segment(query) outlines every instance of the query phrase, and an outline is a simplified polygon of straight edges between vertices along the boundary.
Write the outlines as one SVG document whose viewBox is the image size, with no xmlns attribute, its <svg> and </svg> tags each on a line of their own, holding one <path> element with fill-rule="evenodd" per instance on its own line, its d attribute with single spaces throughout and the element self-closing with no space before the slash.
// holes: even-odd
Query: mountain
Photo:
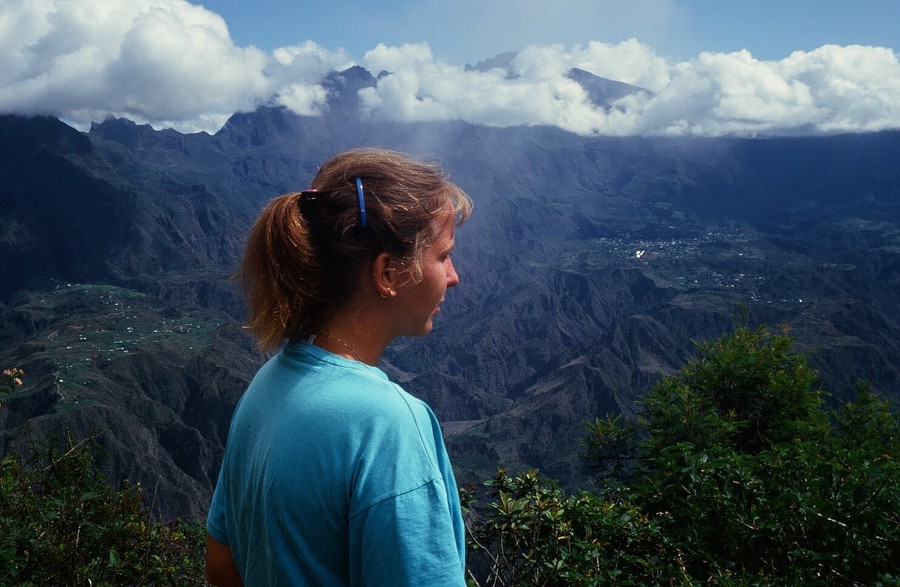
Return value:
<svg viewBox="0 0 900 587">
<path fill-rule="evenodd" d="M 29 453 L 34 442 L 61 442 L 66 433 L 77 439 L 95 438 L 103 453 L 102 463 L 109 478 L 140 483 L 151 500 L 151 510 L 161 519 L 204 513 L 216 481 L 231 412 L 259 362 L 250 342 L 227 318 L 170 304 L 154 296 L 127 289 L 101 284 L 58 284 L 51 289 L 17 293 L 11 307 L 2 312 L 5 338 L 0 357 L 4 364 L 19 364 L 26 373 L 27 390 L 0 410 L 0 452 Z"/>
<path fill-rule="evenodd" d="M 627 96 L 637 94 L 651 96 L 652 92 L 643 88 L 597 76 L 580 68 L 571 68 L 567 76 L 586 90 L 591 101 L 595 105 L 608 108 L 616 101 Z"/>
<path fill-rule="evenodd" d="M 165 281 L 164 275 L 204 269 L 220 274 L 238 258 L 242 246 L 240 232 L 248 225 L 203 184 L 191 183 L 191 171 L 178 172 L 168 153 L 158 161 L 141 160 L 149 152 L 174 153 L 184 160 L 193 156 L 187 145 L 201 137 L 183 137 L 172 131 L 160 133 L 122 121 L 110 121 L 105 127 L 115 138 L 102 153 L 95 148 L 93 140 L 54 119 L 38 118 L 0 117 L 0 141 L 3 214 L 0 218 L 0 263 L 5 269 L 0 298 L 10 295 L 17 288 L 37 285 L 47 280 L 105 282 L 152 288 Z"/>
<path fill-rule="evenodd" d="M 900 400 L 900 167 L 900 133 L 747 139 L 585 138 L 548 127 L 489 128 L 457 123 L 401 124 L 365 120 L 355 114 L 355 90 L 375 82 L 370 72 L 356 68 L 331 77 L 328 116 L 302 117 L 273 106 L 234 115 L 218 134 L 181 135 L 111 118 L 82 134 L 51 118 L 0 117 L 0 260 L 5 271 L 0 290 L 0 365 L 24 367 L 27 385 L 21 397 L 0 408 L 0 451 L 27 450 L 30 435 L 44 438 L 62 430 L 98 434 L 113 477 L 139 480 L 154 493 L 158 516 L 202 515 L 208 501 L 231 409 L 262 359 L 240 327 L 241 305 L 230 278 L 250 223 L 268 198 L 307 186 L 318 165 L 330 154 L 357 145 L 387 146 L 437 159 L 474 198 L 476 213 L 458 232 L 454 259 L 463 282 L 449 294 L 433 334 L 423 339 L 399 339 L 384 356 L 383 367 L 391 377 L 432 405 L 445 426 L 447 442 L 462 481 L 478 481 L 498 466 L 538 468 L 571 487 L 591 481 L 578 456 L 584 421 L 611 412 L 637 413 L 640 395 L 660 376 L 679 368 L 692 353 L 692 341 L 709 339 L 728 329 L 739 303 L 747 306 L 752 321 L 788 325 L 836 400 L 850 398 L 856 379 L 867 379 L 880 394 Z"/>
<path fill-rule="evenodd" d="M 580 68 L 571 68 L 566 76 L 580 85 L 587 93 L 592 103 L 597 106 L 608 109 L 612 107 L 616 101 L 624 97 L 635 94 L 650 96 L 654 93 L 646 89 L 629 84 L 601 77 Z M 473 66 L 467 64 L 465 68 L 468 71 L 488 71 L 497 69 L 505 71 L 507 79 L 514 79 L 518 77 L 513 64 L 519 52 L 504 52 L 492 58 L 479 62 Z"/>
</svg>

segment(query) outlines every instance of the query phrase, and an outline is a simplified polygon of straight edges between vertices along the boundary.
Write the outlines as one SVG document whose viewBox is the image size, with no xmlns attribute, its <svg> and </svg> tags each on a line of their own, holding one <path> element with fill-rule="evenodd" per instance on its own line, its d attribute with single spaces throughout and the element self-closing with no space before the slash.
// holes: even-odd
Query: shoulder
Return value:
<svg viewBox="0 0 900 587">
<path fill-rule="evenodd" d="M 385 380 L 364 389 L 363 393 L 352 398 L 353 406 L 347 406 L 348 410 L 355 412 L 368 429 L 368 433 L 374 436 L 382 436 L 386 439 L 392 438 L 409 445 L 421 445 L 430 452 L 434 451 L 434 435 L 439 426 L 433 412 L 425 402 L 411 395 L 395 383 Z"/>
</svg>

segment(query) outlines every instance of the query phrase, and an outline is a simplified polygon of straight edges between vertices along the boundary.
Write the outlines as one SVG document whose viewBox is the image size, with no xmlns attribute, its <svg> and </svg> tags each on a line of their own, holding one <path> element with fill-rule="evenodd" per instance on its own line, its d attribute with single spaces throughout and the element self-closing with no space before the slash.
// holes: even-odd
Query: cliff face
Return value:
<svg viewBox="0 0 900 587">
<path fill-rule="evenodd" d="M 103 453 L 102 463 L 112 479 L 128 479 L 143 485 L 157 515 L 164 520 L 178 515 L 203 515 L 214 487 L 233 407 L 260 362 L 251 345 L 230 320 L 201 310 L 186 311 L 151 296 L 114 286 L 61 284 L 50 290 L 18 294 L 3 314 L 7 321 L 19 326 L 19 335 L 5 346 L 0 356 L 5 364 L 17 364 L 26 371 L 26 385 L 20 396 L 0 409 L 0 452 L 28 453 L 33 443 L 51 439 L 59 440 L 68 432 L 76 439 L 95 438 Z"/>
<path fill-rule="evenodd" d="M 692 354 L 692 341 L 709 339 L 728 329 L 738 303 L 746 304 L 753 321 L 788 324 L 837 399 L 847 399 L 857 378 L 868 379 L 881 394 L 900 399 L 900 226 L 900 134 L 757 140 L 586 139 L 547 128 L 492 129 L 455 124 L 387 125 L 358 120 L 348 102 L 326 118 L 308 119 L 270 108 L 235 116 L 217 135 L 181 135 L 111 119 L 84 135 L 50 119 L 0 118 L 0 262 L 5 269 L 0 288 L 0 365 L 24 367 L 27 385 L 21 397 L 0 408 L 0 450 L 26 450 L 31 437 L 42 438 L 67 429 L 80 436 L 97 434 L 112 476 L 142 482 L 161 517 L 204 513 L 215 479 L 233 406 L 262 360 L 240 329 L 241 303 L 229 280 L 248 227 L 267 198 L 304 187 L 326 156 L 361 142 L 423 154 L 440 161 L 476 201 L 476 214 L 458 232 L 454 258 L 463 282 L 449 293 L 433 334 L 424 339 L 399 339 L 384 357 L 383 369 L 413 393 L 429 401 L 445 424 L 447 441 L 462 479 L 475 481 L 498 466 L 536 467 L 570 485 L 589 482 L 578 456 L 584 421 L 611 412 L 637 413 L 640 394 Z M 334 92 L 372 82 L 361 71 L 334 81 Z"/>
</svg>

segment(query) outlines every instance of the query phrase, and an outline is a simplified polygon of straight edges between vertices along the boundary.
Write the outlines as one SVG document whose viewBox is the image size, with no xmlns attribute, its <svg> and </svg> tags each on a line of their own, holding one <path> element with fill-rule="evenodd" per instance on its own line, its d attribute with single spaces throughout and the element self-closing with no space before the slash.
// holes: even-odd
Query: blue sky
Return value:
<svg viewBox="0 0 900 587">
<path fill-rule="evenodd" d="M 359 57 L 379 43 L 391 45 L 427 42 L 436 56 L 457 64 L 474 63 L 505 51 L 524 49 L 527 45 L 560 43 L 569 46 L 595 41 L 615 43 L 635 37 L 666 57 L 685 60 L 704 52 L 732 52 L 747 48 L 757 59 L 782 59 L 797 50 L 809 51 L 826 44 L 879 46 L 900 49 L 900 0 L 764 0 L 742 1 L 720 0 L 540 0 L 458 0 L 453 2 L 422 0 L 361 1 L 337 0 L 206 0 L 201 4 L 225 18 L 235 42 L 270 50 L 312 39 L 327 48 L 342 48 Z"/>
<path fill-rule="evenodd" d="M 360 116 L 393 121 L 458 121 L 491 126 L 551 125 L 582 135 L 742 136 L 820 134 L 900 129 L 900 0 L 760 0 L 737 2 L 710 0 L 401 0 L 386 1 L 323 0 L 185 0 L 0 0 L 0 113 L 54 115 L 81 129 L 112 116 L 186 132 L 216 132 L 233 113 L 269 105 L 282 106 L 304 116 L 326 115 L 329 97 L 325 78 L 357 64 L 373 73 L 390 72 L 359 94 Z M 612 105 L 597 105 L 569 74 L 573 68 L 648 89 L 650 93 L 627 96 Z M 464 67 L 510 50 L 518 53 L 505 69 L 472 71 Z"/>
</svg>

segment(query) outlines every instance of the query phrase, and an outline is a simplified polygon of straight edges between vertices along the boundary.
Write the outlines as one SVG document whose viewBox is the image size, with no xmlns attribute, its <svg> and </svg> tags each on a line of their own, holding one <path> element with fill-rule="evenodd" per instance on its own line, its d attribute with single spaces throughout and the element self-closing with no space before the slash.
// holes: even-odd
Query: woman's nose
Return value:
<svg viewBox="0 0 900 587">
<path fill-rule="evenodd" d="M 459 277 L 455 270 L 452 259 L 448 257 L 446 261 L 447 282 L 447 286 L 450 287 L 456 286 L 459 282 Z"/>
</svg>

